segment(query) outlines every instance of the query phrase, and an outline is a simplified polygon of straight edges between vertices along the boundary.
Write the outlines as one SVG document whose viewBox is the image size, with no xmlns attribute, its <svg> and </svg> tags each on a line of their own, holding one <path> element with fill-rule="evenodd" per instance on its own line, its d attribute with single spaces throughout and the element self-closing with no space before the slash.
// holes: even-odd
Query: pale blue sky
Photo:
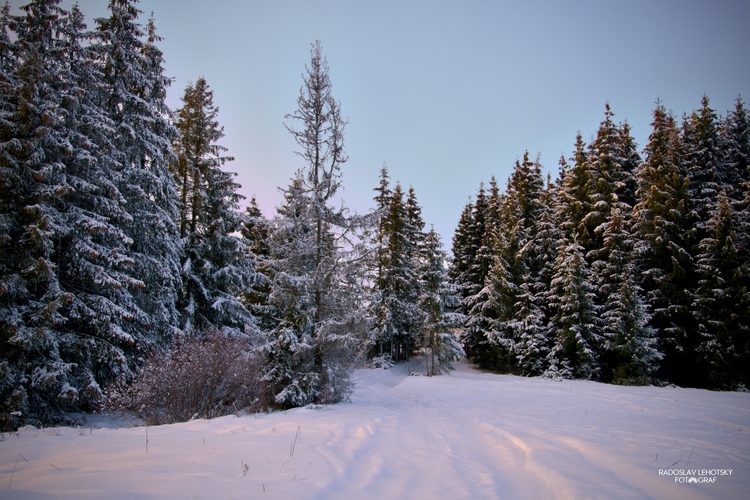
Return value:
<svg viewBox="0 0 750 500">
<path fill-rule="evenodd" d="M 577 129 L 588 142 L 603 118 L 604 105 L 608 100 L 618 121 L 628 119 L 640 149 L 645 145 L 656 97 L 678 116 L 697 108 L 705 92 L 720 115 L 733 106 L 738 94 L 750 102 L 750 2 L 713 0 L 545 1 L 261 1 L 142 0 L 143 24 L 153 10 L 169 77 L 175 78 L 167 101 L 174 109 L 188 82 L 203 74 L 214 92 L 226 136 L 223 143 L 237 160 L 226 167 L 237 172 L 245 196 L 256 194 L 267 217 L 282 198 L 277 188 L 286 185 L 302 161 L 294 153 L 295 143 L 283 126 L 284 115 L 294 111 L 311 42 L 320 38 L 329 63 L 333 91 L 350 123 L 346 131 L 346 148 L 350 159 L 343 167 L 345 204 L 361 213 L 370 209 L 381 164 L 387 163 L 392 179 L 415 187 L 427 224 L 434 223 L 448 249 L 460 212 L 480 183 L 495 175 L 503 188 L 514 163 L 528 149 L 533 158 L 540 152 L 543 166 L 556 175 L 559 155 L 570 156 Z M 106 16 L 107 0 L 79 0 L 91 28 L 95 17 Z M 12 7 L 28 2 L 13 0 Z"/>
</svg>

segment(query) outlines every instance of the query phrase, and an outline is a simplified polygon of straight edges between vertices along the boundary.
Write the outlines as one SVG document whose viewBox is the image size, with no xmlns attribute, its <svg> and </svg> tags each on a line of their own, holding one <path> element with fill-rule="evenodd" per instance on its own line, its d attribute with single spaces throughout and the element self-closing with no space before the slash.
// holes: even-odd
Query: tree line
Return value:
<svg viewBox="0 0 750 500">
<path fill-rule="evenodd" d="M 560 158 L 558 179 L 544 178 L 539 161 L 531 161 L 527 153 L 517 162 L 503 193 L 493 178 L 488 189 L 481 185 L 474 201 L 466 204 L 453 239 L 452 279 L 461 292 L 461 312 L 468 317 L 461 338 L 471 359 L 482 367 L 516 374 L 600 380 L 623 384 L 647 384 L 663 380 L 682 385 L 720 389 L 745 388 L 750 380 L 750 242 L 748 229 L 750 224 L 750 131 L 747 112 L 740 97 L 724 118 L 717 116 L 704 95 L 700 108 L 678 120 L 658 101 L 653 113 L 652 131 L 641 157 L 626 122 L 617 124 L 608 104 L 596 135 L 587 146 L 578 133 L 572 159 Z"/>
<path fill-rule="evenodd" d="M 109 17 L 94 20 L 94 30 L 88 30 L 78 6 L 62 10 L 59 0 L 33 0 L 14 16 L 6 3 L 0 16 L 0 427 L 12 429 L 24 423 L 60 423 L 68 410 L 91 410 L 110 400 L 131 408 L 159 404 L 168 393 L 170 409 L 147 408 L 144 419 L 160 422 L 186 415 L 208 416 L 242 405 L 284 407 L 339 401 L 351 392 L 350 372 L 357 361 L 379 352 L 384 363 L 404 358 L 420 349 L 431 349 L 429 373 L 441 373 L 462 351 L 446 326 L 453 316 L 441 242 L 434 232 L 424 233 L 414 192 L 409 197 L 410 223 L 407 235 L 398 219 L 403 216 L 402 195 L 381 184 L 377 210 L 365 215 L 352 214 L 334 198 L 341 185 L 341 167 L 347 160 L 340 103 L 335 100 L 320 42 L 314 43 L 295 111 L 285 118 L 305 165 L 292 179 L 273 218 L 263 217 L 253 198 L 243 213 L 235 174 L 223 169 L 233 159 L 218 142 L 223 136 L 212 91 L 203 76 L 185 87 L 181 108 L 171 111 L 164 102 L 170 81 L 166 76 L 153 17 L 142 26 L 136 0 L 109 0 Z M 226 373 L 227 364 L 244 363 L 248 366 Z M 227 348 L 243 351 L 236 354 L 219 353 Z"/>
<path fill-rule="evenodd" d="M 145 419 L 156 422 L 219 414 L 242 407 L 280 408 L 340 401 L 352 391 L 351 371 L 362 359 L 381 367 L 423 353 L 427 375 L 445 373 L 464 352 L 481 367 L 513 373 L 634 383 L 668 380 L 687 385 L 722 388 L 747 384 L 748 332 L 748 120 L 742 101 L 722 119 L 707 104 L 679 122 L 658 103 L 650 138 L 641 158 L 626 123 L 615 124 L 609 106 L 594 142 L 587 146 L 578 135 L 572 160 L 561 159 L 559 180 L 545 182 L 539 161 L 519 160 L 502 194 L 494 179 L 466 206 L 453 239 L 453 257 L 448 259 L 438 234 L 425 228 L 415 190 L 391 182 L 385 165 L 374 191 L 374 210 L 354 215 L 335 198 L 342 183 L 346 121 L 335 99 L 320 41 L 312 45 L 295 111 L 284 118 L 305 166 L 294 174 L 273 217 L 264 217 L 253 197 L 243 212 L 234 173 L 224 170 L 233 159 L 218 142 L 224 136 L 211 88 L 202 76 L 185 88 L 180 109 L 170 110 L 164 102 L 169 84 L 153 16 L 142 26 L 136 0 L 109 0 L 109 17 L 96 19 L 90 31 L 78 6 L 64 11 L 57 0 L 33 0 L 14 16 L 6 3 L 0 13 L 0 428 L 64 421 L 67 410 L 91 410 L 114 400 L 129 408 L 146 408 Z M 155 408 L 169 394 L 169 409 Z"/>
</svg>

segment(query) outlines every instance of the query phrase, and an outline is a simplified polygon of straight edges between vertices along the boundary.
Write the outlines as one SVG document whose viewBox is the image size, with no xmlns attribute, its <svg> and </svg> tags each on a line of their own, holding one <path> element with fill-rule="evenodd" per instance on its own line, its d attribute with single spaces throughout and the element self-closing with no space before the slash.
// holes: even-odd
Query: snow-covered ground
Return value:
<svg viewBox="0 0 750 500">
<path fill-rule="evenodd" d="M 163 499 L 338 498 L 353 499 L 446 498 L 590 498 L 731 499 L 750 498 L 750 395 L 668 387 L 621 387 L 583 381 L 559 382 L 482 373 L 461 362 L 451 375 L 437 377 L 407 376 L 416 364 L 357 372 L 358 386 L 351 403 L 242 417 L 233 416 L 158 427 L 130 427 L 117 420 L 93 419 L 84 428 L 25 429 L 0 441 L 0 498 L 29 499 L 73 498 L 80 499 Z"/>
</svg>

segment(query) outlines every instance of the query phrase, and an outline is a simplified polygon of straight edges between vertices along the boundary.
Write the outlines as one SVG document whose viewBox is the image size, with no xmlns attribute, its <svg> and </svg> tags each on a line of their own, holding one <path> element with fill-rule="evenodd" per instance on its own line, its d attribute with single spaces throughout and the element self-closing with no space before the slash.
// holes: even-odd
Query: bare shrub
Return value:
<svg viewBox="0 0 750 500">
<path fill-rule="evenodd" d="M 198 339 L 183 339 L 176 341 L 168 352 L 156 351 L 147 357 L 141 371 L 129 384 L 117 383 L 107 389 L 106 409 L 131 413 L 153 425 L 182 422 L 197 418 L 212 418 L 233 413 L 240 410 L 259 411 L 267 406 L 265 385 L 261 380 L 263 368 L 263 355 L 252 350 L 246 339 L 214 333 Z"/>
</svg>

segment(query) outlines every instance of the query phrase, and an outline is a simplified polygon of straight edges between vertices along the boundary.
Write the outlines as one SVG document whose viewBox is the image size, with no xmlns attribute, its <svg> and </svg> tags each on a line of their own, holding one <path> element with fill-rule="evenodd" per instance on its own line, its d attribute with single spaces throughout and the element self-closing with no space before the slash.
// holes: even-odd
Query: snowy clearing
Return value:
<svg viewBox="0 0 750 500">
<path fill-rule="evenodd" d="M 335 498 L 359 499 L 412 498 L 592 498 L 729 499 L 746 498 L 750 489 L 750 395 L 668 387 L 622 387 L 583 381 L 555 381 L 481 373 L 462 361 L 451 375 L 437 377 L 407 376 L 418 364 L 358 371 L 358 386 L 351 403 L 240 417 L 233 416 L 158 427 L 117 427 L 122 421 L 98 418 L 82 428 L 24 428 L 16 434 L 4 434 L 0 447 L 0 498 L 29 499 L 71 498 L 164 499 Z M 659 475 L 665 469 L 676 475 Z"/>
</svg>

